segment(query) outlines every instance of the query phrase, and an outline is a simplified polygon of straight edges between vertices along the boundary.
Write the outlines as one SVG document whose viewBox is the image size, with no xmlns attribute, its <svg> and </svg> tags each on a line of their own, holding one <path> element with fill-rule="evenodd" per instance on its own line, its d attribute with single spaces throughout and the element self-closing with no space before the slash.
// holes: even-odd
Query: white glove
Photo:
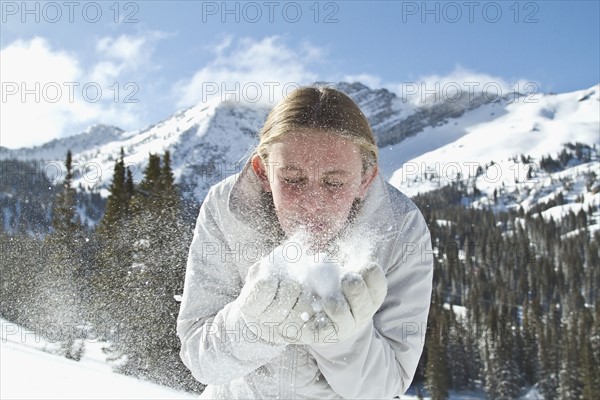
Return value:
<svg viewBox="0 0 600 400">
<path fill-rule="evenodd" d="M 249 269 L 246 282 L 239 295 L 236 302 L 244 319 L 245 326 L 252 332 L 263 340 L 274 343 L 303 343 L 309 340 L 312 335 L 311 327 L 315 317 L 312 304 L 315 299 L 312 294 L 304 292 L 301 284 L 289 276 L 286 270 L 287 264 L 281 254 L 282 247 L 278 246 L 271 254 L 255 264 Z"/>
<path fill-rule="evenodd" d="M 320 337 L 322 337 L 321 344 L 337 343 L 346 339 L 371 320 L 373 316 L 382 304 L 387 294 L 387 280 L 381 267 L 377 263 L 372 263 L 358 274 L 347 274 L 342 278 L 341 287 L 343 296 L 333 296 L 323 299 L 323 311 L 329 319 L 331 323 L 322 324 Z"/>
</svg>

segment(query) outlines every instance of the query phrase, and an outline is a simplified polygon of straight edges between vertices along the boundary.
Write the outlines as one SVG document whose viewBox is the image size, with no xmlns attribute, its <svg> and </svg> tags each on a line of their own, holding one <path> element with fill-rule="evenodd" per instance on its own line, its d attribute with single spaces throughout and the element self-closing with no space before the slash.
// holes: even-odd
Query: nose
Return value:
<svg viewBox="0 0 600 400">
<path fill-rule="evenodd" d="M 320 210 L 325 208 L 326 203 L 327 199 L 326 194 L 326 190 L 317 183 L 313 183 L 307 187 L 303 194 L 302 202 L 308 207 L 313 210 L 318 209 Z"/>
</svg>

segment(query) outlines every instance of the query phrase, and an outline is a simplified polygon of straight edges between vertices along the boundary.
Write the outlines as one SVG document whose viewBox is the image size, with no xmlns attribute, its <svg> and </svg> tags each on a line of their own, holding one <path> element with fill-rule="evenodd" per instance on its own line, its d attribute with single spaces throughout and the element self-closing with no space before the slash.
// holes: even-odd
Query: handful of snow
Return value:
<svg viewBox="0 0 600 400">
<path fill-rule="evenodd" d="M 341 292 L 341 284 L 342 268 L 338 263 L 331 259 L 324 253 L 317 253 L 312 257 L 307 257 L 299 263 L 288 265 L 288 272 L 291 277 L 301 283 L 314 297 L 312 305 L 313 310 L 316 314 L 317 323 L 326 324 L 326 316 L 322 312 L 322 299 L 336 294 Z M 302 320 L 307 321 L 310 317 L 305 311 L 301 316 Z"/>
<path fill-rule="evenodd" d="M 317 317 L 317 322 L 325 323 L 325 315 L 322 311 L 322 299 L 333 296 L 343 296 L 341 289 L 341 281 L 344 275 L 360 273 L 362 269 L 368 265 L 371 251 L 371 243 L 363 237 L 354 237 L 338 244 L 335 256 L 325 252 L 316 252 L 311 250 L 304 237 L 297 234 L 274 250 L 265 261 L 267 265 L 263 268 L 264 278 L 275 275 L 288 276 L 303 285 L 305 291 L 313 296 L 312 308 Z M 306 312 L 300 317 L 307 322 L 310 317 Z"/>
<path fill-rule="evenodd" d="M 302 259 L 297 263 L 290 263 L 287 267 L 289 275 L 294 279 L 303 284 L 306 289 L 311 291 L 316 296 L 323 298 L 340 291 L 341 278 L 342 274 L 342 269 L 340 265 L 329 257 L 324 253 L 316 253 L 313 257 L 307 256 Z"/>
</svg>

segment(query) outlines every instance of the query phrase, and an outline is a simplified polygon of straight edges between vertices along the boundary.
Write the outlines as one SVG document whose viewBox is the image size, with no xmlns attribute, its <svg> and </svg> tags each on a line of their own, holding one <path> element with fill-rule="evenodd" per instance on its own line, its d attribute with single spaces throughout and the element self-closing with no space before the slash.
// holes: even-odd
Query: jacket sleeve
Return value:
<svg viewBox="0 0 600 400">
<path fill-rule="evenodd" d="M 373 318 L 373 323 L 366 326 L 344 341 L 327 345 L 315 345 L 308 347 L 315 358 L 322 373 L 333 390 L 344 398 L 391 398 L 401 395 L 408 389 L 416 370 L 424 344 L 432 288 L 433 264 L 430 234 L 422 215 L 416 207 L 406 215 L 405 221 L 396 238 L 390 267 L 387 271 L 388 293 L 381 307 Z"/>
<path fill-rule="evenodd" d="M 284 346 L 272 344 L 261 340 L 248 329 L 235 301 L 239 294 L 243 285 L 236 263 L 241 254 L 237 245 L 231 250 L 218 223 L 218 213 L 214 208 L 214 193 L 211 189 L 204 202 L 199 214 L 189 252 L 182 300 L 177 322 L 177 333 L 181 342 L 180 358 L 199 382 L 206 384 L 225 384 L 236 378 L 241 377 L 265 364 L 280 353 Z"/>
</svg>

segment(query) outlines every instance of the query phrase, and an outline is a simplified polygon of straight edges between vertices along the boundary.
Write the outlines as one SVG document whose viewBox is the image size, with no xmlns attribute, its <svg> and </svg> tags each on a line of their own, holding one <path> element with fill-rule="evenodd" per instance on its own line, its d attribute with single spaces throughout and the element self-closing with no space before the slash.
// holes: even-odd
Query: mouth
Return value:
<svg viewBox="0 0 600 400">
<path fill-rule="evenodd" d="M 310 231 L 316 231 L 320 232 L 325 231 L 328 227 L 328 226 L 325 222 L 321 221 L 299 221 L 297 225 L 305 228 Z"/>
</svg>

